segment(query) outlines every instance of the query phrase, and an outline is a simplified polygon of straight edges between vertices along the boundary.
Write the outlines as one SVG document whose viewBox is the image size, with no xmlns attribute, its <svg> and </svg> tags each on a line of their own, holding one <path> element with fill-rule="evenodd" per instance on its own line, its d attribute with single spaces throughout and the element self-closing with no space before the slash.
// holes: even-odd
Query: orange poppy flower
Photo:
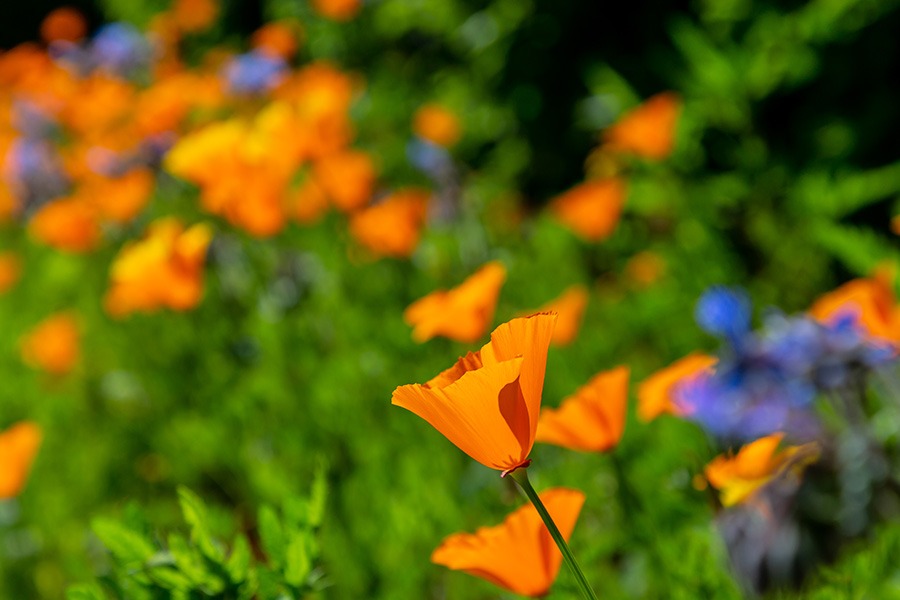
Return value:
<svg viewBox="0 0 900 600">
<path fill-rule="evenodd" d="M 574 450 L 602 452 L 614 448 L 618 443 L 624 431 L 627 405 L 629 370 L 627 366 L 619 366 L 614 369 L 597 374 L 573 395 L 563 401 L 558 410 L 546 408 L 542 410 L 537 432 L 536 441 L 560 446 Z"/>
<path fill-rule="evenodd" d="M 307 224 L 317 222 L 328 209 L 328 202 L 324 192 L 311 176 L 307 177 L 289 196 L 289 209 L 291 214 L 298 223 Z"/>
<path fill-rule="evenodd" d="M 63 41 L 76 43 L 83 39 L 87 31 L 87 25 L 84 16 L 76 9 L 69 7 L 61 7 L 50 12 L 43 20 L 40 27 L 41 38 L 48 44 L 55 41 Z"/>
<path fill-rule="evenodd" d="M 560 296 L 541 307 L 537 312 L 555 312 L 559 315 L 552 342 L 556 346 L 564 346 L 570 344 L 577 336 L 589 297 L 588 290 L 582 285 L 569 286 Z"/>
<path fill-rule="evenodd" d="M 711 369 L 717 360 L 715 357 L 699 353 L 692 353 L 650 376 L 639 384 L 637 392 L 638 405 L 637 412 L 640 419 L 644 421 L 649 421 L 664 413 L 680 414 L 673 396 L 676 386 Z"/>
<path fill-rule="evenodd" d="M 0 294 L 7 292 L 16 284 L 21 274 L 21 262 L 18 256 L 11 252 L 2 252 L 0 255 Z"/>
<path fill-rule="evenodd" d="M 55 375 L 64 375 L 72 370 L 80 356 L 79 328 L 73 314 L 64 312 L 52 315 L 40 323 L 22 338 L 20 345 L 21 355 L 24 362 L 29 365 Z"/>
<path fill-rule="evenodd" d="M 618 178 L 611 178 L 600 180 L 593 180 L 582 183 L 551 200 L 550 209 L 561 222 L 581 237 L 589 241 L 598 241 L 610 236 L 614 231 L 619 220 L 626 195 L 626 186 L 623 180 Z"/>
<path fill-rule="evenodd" d="M 0 500 L 9 499 L 18 495 L 24 487 L 42 439 L 41 429 L 35 423 L 28 421 L 22 421 L 0 432 Z"/>
<path fill-rule="evenodd" d="M 97 218 L 96 210 L 79 197 L 75 196 L 54 200 L 43 205 L 33 216 L 29 224 L 29 230 L 35 238 L 46 244 L 65 251 L 76 253 L 88 252 L 98 246 L 101 240 L 101 230 Z"/>
<path fill-rule="evenodd" d="M 177 27 L 184 32 L 197 32 L 206 30 L 214 23 L 219 11 L 218 3 L 214 0 L 175 0 L 172 10 L 172 18 Z"/>
<path fill-rule="evenodd" d="M 612 149 L 621 152 L 632 153 L 645 158 L 659 160 L 667 157 L 674 147 L 675 133 L 678 117 L 681 107 L 680 97 L 673 92 L 664 92 L 651 97 L 642 104 L 624 115 L 619 121 L 604 132 L 604 143 Z"/>
<path fill-rule="evenodd" d="M 96 175 L 84 181 L 77 194 L 95 207 L 105 220 L 120 223 L 125 223 L 135 218 L 148 202 L 156 183 L 152 171 L 147 168 L 136 168 L 118 177 L 107 177 Z"/>
<path fill-rule="evenodd" d="M 397 257 L 407 257 L 411 255 L 418 244 L 421 228 L 425 221 L 429 191 L 414 189 L 398 191 L 377 204 L 352 214 L 350 221 L 350 231 L 357 241 L 377 255 Z"/>
<path fill-rule="evenodd" d="M 427 104 L 417 110 L 413 119 L 413 130 L 418 136 L 439 146 L 450 147 L 457 143 L 461 135 L 461 129 L 459 121 L 455 114 L 442 106 L 435 104 Z"/>
<path fill-rule="evenodd" d="M 453 366 L 424 384 L 411 384 L 395 388 L 391 403 L 407 409 L 424 419 L 464 452 L 482 464 L 506 474 L 529 463 L 528 457 L 534 442 L 539 415 L 548 348 L 556 320 L 556 314 L 540 313 L 529 317 L 513 319 L 495 329 L 489 342 L 476 353 L 470 352 Z"/>
<path fill-rule="evenodd" d="M 457 287 L 449 290 L 438 290 L 414 302 L 404 312 L 403 317 L 406 322 L 413 327 L 412 338 L 418 342 L 424 342 L 436 336 L 442 336 L 460 342 L 471 343 L 482 337 L 493 317 L 501 287 L 506 277 L 506 268 L 499 262 L 495 261 L 486 264 Z"/>
<path fill-rule="evenodd" d="M 376 171 L 372 160 L 367 154 L 357 151 L 345 151 L 320 158 L 314 165 L 314 176 L 316 180 L 336 207 L 345 212 L 350 212 L 363 206 L 368 202 L 372 194 L 376 176 Z"/>
<path fill-rule="evenodd" d="M 557 576 L 563 557 L 533 505 L 526 504 L 511 514 L 499 526 L 479 528 L 475 534 L 459 533 L 446 538 L 431 556 L 432 562 L 479 577 L 516 594 L 532 597 L 540 597 L 546 595 Z M 554 488 L 541 493 L 541 499 L 566 541 L 570 538 L 586 497 L 581 491 L 567 488 Z"/>
<path fill-rule="evenodd" d="M 798 446 L 791 446 L 779 452 L 776 451 L 783 437 L 783 433 L 775 433 L 743 446 L 735 456 L 723 455 L 716 458 L 705 467 L 704 474 L 710 485 L 720 491 L 720 499 L 723 506 L 727 507 L 742 502 L 759 489 L 774 479 L 784 474 L 789 470 L 798 477 L 807 466 L 819 459 L 819 446 L 814 442 Z"/>
<path fill-rule="evenodd" d="M 883 269 L 875 273 L 875 277 L 855 279 L 824 295 L 815 302 L 809 311 L 813 318 L 825 323 L 831 323 L 844 316 L 851 314 L 855 316 L 857 325 L 868 335 L 874 338 L 900 343 L 900 307 L 897 303 L 892 290 L 892 273 Z"/>
<path fill-rule="evenodd" d="M 163 308 L 186 310 L 195 307 L 202 297 L 203 285 L 202 272 L 207 249 L 212 237 L 212 230 L 205 224 L 195 225 L 185 230 L 180 222 L 173 218 L 164 218 L 151 223 L 143 239 L 125 246 L 115 260 L 111 268 L 110 280 L 111 286 L 105 297 L 104 305 L 108 313 L 118 317 L 137 311 L 150 312 Z"/>
<path fill-rule="evenodd" d="M 312 5 L 315 11 L 319 14 L 329 19 L 342 22 L 351 20 L 359 11 L 361 7 L 361 0 L 313 0 Z"/>
<path fill-rule="evenodd" d="M 293 21 L 284 21 L 282 22 L 274 22 L 265 24 L 254 33 L 251 39 L 251 45 L 264 53 L 289 61 L 293 58 L 297 51 L 302 32 L 299 22 Z"/>
</svg>

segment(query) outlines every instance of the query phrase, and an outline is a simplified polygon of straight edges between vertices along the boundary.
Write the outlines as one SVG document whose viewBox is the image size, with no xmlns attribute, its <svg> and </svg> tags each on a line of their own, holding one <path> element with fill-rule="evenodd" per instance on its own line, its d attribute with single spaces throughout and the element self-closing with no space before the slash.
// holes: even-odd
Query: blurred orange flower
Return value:
<svg viewBox="0 0 900 600">
<path fill-rule="evenodd" d="M 372 194 L 376 177 L 376 171 L 372 160 L 367 153 L 349 150 L 320 158 L 314 165 L 314 177 L 335 206 L 346 213 L 359 208 L 368 202 Z"/>
<path fill-rule="evenodd" d="M 405 310 L 403 317 L 406 322 L 413 327 L 412 338 L 418 342 L 424 342 L 436 336 L 442 336 L 460 342 L 471 343 L 479 339 L 487 329 L 493 317 L 499 295 L 500 289 L 506 278 L 506 268 L 499 262 L 495 261 L 486 264 L 457 287 L 449 290 L 438 290 L 416 301 Z"/>
<path fill-rule="evenodd" d="M 23 421 L 13 425 L 0 433 L 0 500 L 13 498 L 21 492 L 25 484 L 42 440 L 42 432 L 38 425 L 29 421 Z"/>
<path fill-rule="evenodd" d="M 322 16 L 337 21 L 348 21 L 355 17 L 361 7 L 361 0 L 312 0 L 313 9 Z"/>
<path fill-rule="evenodd" d="M 33 215 L 28 227 L 34 237 L 46 244 L 65 251 L 76 253 L 87 252 L 97 247 L 101 239 L 101 231 L 96 210 L 79 197 L 75 196 L 54 200 L 45 204 Z"/>
<path fill-rule="evenodd" d="M 432 554 L 432 562 L 479 577 L 516 594 L 531 597 L 541 597 L 547 594 L 557 575 L 563 558 L 536 510 L 530 503 L 510 514 L 500 526 L 479 528 L 475 534 L 458 533 L 446 538 Z M 539 496 L 566 541 L 570 538 L 586 497 L 581 491 L 565 488 L 552 488 Z"/>
<path fill-rule="evenodd" d="M 213 0 L 175 0 L 172 9 L 172 18 L 179 30 L 189 33 L 202 31 L 207 29 L 214 23 L 219 11 L 218 1 Z"/>
<path fill-rule="evenodd" d="M 153 222 L 142 240 L 130 243 L 123 248 L 111 267 L 110 288 L 105 297 L 104 305 L 108 313 L 117 317 L 138 311 L 150 312 L 163 308 L 186 311 L 199 303 L 203 289 L 203 269 L 207 249 L 212 237 L 212 230 L 205 224 L 198 224 L 186 229 L 176 218 L 164 218 Z"/>
<path fill-rule="evenodd" d="M 64 375 L 72 370 L 80 356 L 80 339 L 79 328 L 74 316 L 67 312 L 53 314 L 41 322 L 22 338 L 20 345 L 21 355 L 24 362 L 29 365 L 55 375 Z"/>
<path fill-rule="evenodd" d="M 107 177 L 95 175 L 82 182 L 81 188 L 76 192 L 80 198 L 84 198 L 86 202 L 95 207 L 104 220 L 119 223 L 125 223 L 135 218 L 148 202 L 155 185 L 155 179 L 151 170 L 147 168 L 135 168 L 118 177 Z"/>
<path fill-rule="evenodd" d="M 726 507 L 742 502 L 759 489 L 774 479 L 784 474 L 789 470 L 798 477 L 807 466 L 817 461 L 819 457 L 819 448 L 815 442 L 797 446 L 791 446 L 775 453 L 783 437 L 783 433 L 775 433 L 743 446 L 735 456 L 725 455 L 716 458 L 706 466 L 704 474 L 711 486 L 719 490 L 721 503 Z"/>
<path fill-rule="evenodd" d="M 58 8 L 50 12 L 43 20 L 40 27 L 41 38 L 48 44 L 55 41 L 63 41 L 75 43 L 83 39 L 87 31 L 87 25 L 83 15 L 77 10 L 68 6 Z"/>
<path fill-rule="evenodd" d="M 665 271 L 665 263 L 662 257 L 651 251 L 642 251 L 632 256 L 625 265 L 625 273 L 628 278 L 640 287 L 646 287 L 651 285 L 657 281 L 662 277 Z"/>
<path fill-rule="evenodd" d="M 673 395 L 676 386 L 711 369 L 717 361 L 715 357 L 699 353 L 693 353 L 658 371 L 640 383 L 637 392 L 638 405 L 637 410 L 639 418 L 644 421 L 649 421 L 664 413 L 679 414 Z"/>
<path fill-rule="evenodd" d="M 303 183 L 293 190 L 289 199 L 289 209 L 291 214 L 298 223 L 305 224 L 316 222 L 328 209 L 328 201 L 324 192 L 311 176 L 307 176 Z"/>
<path fill-rule="evenodd" d="M 536 441 L 561 446 L 573 450 L 602 452 L 614 448 L 621 438 L 624 430 L 627 407 L 629 369 L 625 366 L 619 366 L 614 369 L 596 374 L 586 385 L 579 388 L 575 394 L 565 399 L 557 410 L 546 408 L 542 410 L 537 431 Z"/>
<path fill-rule="evenodd" d="M 415 189 L 399 190 L 379 203 L 352 214 L 350 221 L 350 230 L 357 241 L 377 255 L 402 258 L 410 256 L 414 251 L 418 243 L 422 226 L 425 222 L 429 192 L 425 190 Z"/>
<path fill-rule="evenodd" d="M 461 135 L 461 129 L 459 120 L 453 112 L 437 104 L 427 104 L 417 110 L 413 119 L 413 130 L 418 136 L 439 146 L 450 147 L 457 143 Z"/>
<path fill-rule="evenodd" d="M 514 319 L 496 328 L 491 336 L 491 341 L 475 353 L 470 352 L 453 366 L 425 383 L 400 386 L 393 393 L 392 404 L 403 407 L 424 419 L 468 455 L 485 466 L 502 471 L 503 475 L 530 463 L 528 457 L 534 442 L 539 415 L 548 348 L 556 318 L 555 314 L 541 313 L 528 317 Z"/>
<path fill-rule="evenodd" d="M 618 177 L 600 180 L 592 180 L 580 184 L 551 200 L 550 209 L 561 222 L 581 237 L 589 241 L 598 241 L 604 239 L 613 233 L 619 220 L 626 195 L 626 186 L 624 181 Z"/>
<path fill-rule="evenodd" d="M 869 336 L 877 339 L 900 343 L 900 308 L 892 290 L 892 273 L 887 269 L 881 269 L 872 277 L 853 280 L 822 296 L 814 303 L 809 312 L 816 319 L 825 323 L 831 323 L 840 318 L 849 315 L 855 316 L 857 325 Z"/>
<path fill-rule="evenodd" d="M 20 277 L 21 273 L 21 261 L 17 255 L 11 252 L 0 252 L 0 294 L 7 292 L 16 284 Z"/>
<path fill-rule="evenodd" d="M 255 31 L 251 39 L 251 46 L 269 55 L 281 58 L 289 62 L 296 54 L 302 34 L 302 29 L 298 21 L 269 22 Z"/>
<path fill-rule="evenodd" d="M 555 312 L 559 315 L 552 342 L 555 346 L 564 346 L 570 344 L 577 336 L 587 304 L 589 297 L 587 288 L 582 285 L 573 285 L 566 289 L 561 295 L 542 306 L 537 312 Z"/>
<path fill-rule="evenodd" d="M 680 98 L 674 92 L 664 92 L 651 97 L 642 104 L 624 115 L 619 121 L 604 132 L 604 143 L 613 150 L 628 153 L 632 153 L 645 158 L 659 160 L 667 157 L 673 149 L 677 122 L 681 106 Z"/>
</svg>

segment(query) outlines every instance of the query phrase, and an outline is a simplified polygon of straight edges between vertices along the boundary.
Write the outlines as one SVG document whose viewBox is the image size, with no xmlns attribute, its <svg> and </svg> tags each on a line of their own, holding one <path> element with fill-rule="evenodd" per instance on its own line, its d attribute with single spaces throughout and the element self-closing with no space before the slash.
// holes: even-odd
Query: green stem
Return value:
<svg viewBox="0 0 900 600">
<path fill-rule="evenodd" d="M 552 518 L 529 481 L 526 469 L 519 468 L 509 474 L 520 487 L 526 496 L 534 506 L 561 552 L 565 561 L 576 579 L 583 596 L 588 600 L 597 600 L 597 597 L 577 563 L 566 542 Z"/>
</svg>

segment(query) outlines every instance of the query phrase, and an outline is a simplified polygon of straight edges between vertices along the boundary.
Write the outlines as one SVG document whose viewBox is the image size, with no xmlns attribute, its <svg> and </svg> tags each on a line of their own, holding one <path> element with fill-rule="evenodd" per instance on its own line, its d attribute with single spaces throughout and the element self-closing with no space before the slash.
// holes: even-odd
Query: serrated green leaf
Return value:
<svg viewBox="0 0 900 600">
<path fill-rule="evenodd" d="M 185 520 L 191 528 L 191 539 L 205 556 L 220 564 L 224 561 L 224 554 L 221 548 L 213 541 L 208 528 L 208 518 L 206 508 L 200 497 L 186 487 L 180 486 L 178 490 L 179 501 Z"/>
<path fill-rule="evenodd" d="M 291 535 L 285 551 L 285 564 L 284 571 L 285 579 L 291 586 L 299 586 L 303 584 L 308 576 L 312 566 L 308 550 L 308 534 L 304 532 L 296 532 Z"/>
<path fill-rule="evenodd" d="M 152 544 L 137 533 L 127 528 L 118 522 L 110 519 L 97 518 L 93 521 L 92 528 L 94 532 L 117 560 L 126 565 L 147 561 L 154 555 L 156 551 Z"/>
<path fill-rule="evenodd" d="M 192 583 L 188 576 L 178 570 L 171 567 L 157 567 L 149 571 L 149 577 L 158 585 L 166 590 L 175 591 L 190 591 L 192 587 Z"/>
<path fill-rule="evenodd" d="M 169 550 L 178 568 L 189 580 L 193 585 L 202 585 L 209 575 L 205 562 L 197 549 L 191 547 L 184 537 L 176 533 L 171 533 L 168 538 L 168 542 Z"/>
<path fill-rule="evenodd" d="M 251 555 L 249 543 L 244 534 L 239 534 L 235 540 L 225 566 L 231 581 L 236 584 L 244 581 L 248 578 L 251 559 Z"/>
<path fill-rule="evenodd" d="M 263 547 L 269 559 L 270 565 L 277 570 L 285 561 L 285 551 L 284 532 L 277 516 L 272 508 L 268 506 L 263 506 L 259 512 L 259 532 Z"/>
<path fill-rule="evenodd" d="M 66 600 L 107 600 L 107 596 L 103 592 L 99 585 L 91 583 L 93 584 L 79 584 L 69 587 L 66 592 Z"/>
</svg>

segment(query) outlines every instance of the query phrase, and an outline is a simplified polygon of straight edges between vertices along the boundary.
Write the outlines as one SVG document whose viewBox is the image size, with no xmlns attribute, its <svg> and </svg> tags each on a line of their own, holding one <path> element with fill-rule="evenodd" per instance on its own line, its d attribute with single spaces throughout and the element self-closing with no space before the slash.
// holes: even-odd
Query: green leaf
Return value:
<svg viewBox="0 0 900 600">
<path fill-rule="evenodd" d="M 317 470 L 313 482 L 309 500 L 309 508 L 308 521 L 310 526 L 314 528 L 320 526 L 323 520 L 326 506 L 327 488 L 325 467 L 321 464 Z"/>
<path fill-rule="evenodd" d="M 176 533 L 171 533 L 168 538 L 168 542 L 169 550 L 179 570 L 195 585 L 202 585 L 210 575 L 207 569 L 203 558 L 197 550 L 189 545 L 186 539 L 182 536 Z"/>
<path fill-rule="evenodd" d="M 851 270 L 862 276 L 868 276 L 878 264 L 887 261 L 891 261 L 895 264 L 900 264 L 900 253 L 887 241 L 874 232 L 849 226 L 826 223 L 822 223 L 815 226 L 814 231 L 815 236 L 819 243 Z"/>
<path fill-rule="evenodd" d="M 213 540 L 209 532 L 206 507 L 199 497 L 186 487 L 179 486 L 178 491 L 179 500 L 185 520 L 191 528 L 191 538 L 205 556 L 218 563 L 222 563 L 224 559 L 224 554 L 222 550 Z"/>
<path fill-rule="evenodd" d="M 69 587 L 66 592 L 66 600 L 107 600 L 107 596 L 103 592 L 99 585 L 92 583 L 90 584 L 79 584 Z"/>
<path fill-rule="evenodd" d="M 291 537 L 285 552 L 285 563 L 284 572 L 286 581 L 293 586 L 299 586 L 304 583 L 311 569 L 311 562 L 308 550 L 308 535 L 304 532 L 295 532 Z"/>
<path fill-rule="evenodd" d="M 232 549 L 225 566 L 231 581 L 236 584 L 244 581 L 248 578 L 251 560 L 251 556 L 249 543 L 243 534 L 239 534 L 235 540 Z"/>
<path fill-rule="evenodd" d="M 171 591 L 190 591 L 192 587 L 192 582 L 185 574 L 171 567 L 158 567 L 149 571 L 150 578 L 159 586 Z"/>
<path fill-rule="evenodd" d="M 268 556 L 271 566 L 277 569 L 285 562 L 285 548 L 284 535 L 280 521 L 272 508 L 268 506 L 263 506 L 259 512 L 259 531 L 264 550 Z"/>
<path fill-rule="evenodd" d="M 127 528 L 116 521 L 110 519 L 98 518 L 93 521 L 92 526 L 93 531 L 109 550 L 116 559 L 125 565 L 144 562 L 150 559 L 155 553 L 153 545 L 139 534 Z"/>
</svg>

